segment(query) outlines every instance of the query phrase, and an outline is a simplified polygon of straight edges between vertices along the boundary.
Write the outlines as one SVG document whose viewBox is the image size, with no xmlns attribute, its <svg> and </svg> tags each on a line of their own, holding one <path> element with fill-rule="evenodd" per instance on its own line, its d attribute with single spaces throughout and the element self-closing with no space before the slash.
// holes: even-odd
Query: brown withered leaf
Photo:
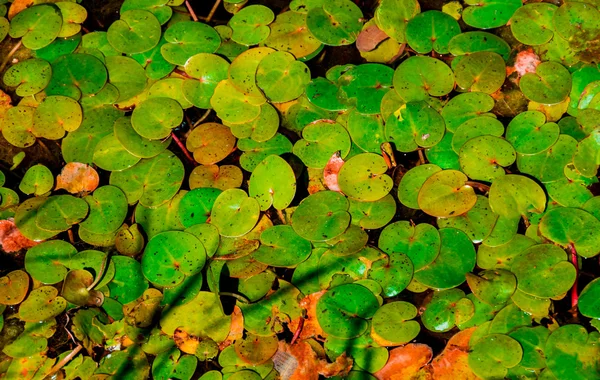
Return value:
<svg viewBox="0 0 600 380">
<path fill-rule="evenodd" d="M 398 347 L 390 351 L 390 355 L 388 361 L 384 367 L 374 374 L 377 379 L 382 380 L 397 380 L 420 379 L 431 379 L 430 373 L 423 369 L 431 360 L 433 355 L 433 351 L 428 345 L 415 343 L 411 343 L 401 347 Z"/>
<path fill-rule="evenodd" d="M 326 360 L 319 358 L 309 343 L 305 341 L 299 341 L 292 345 L 280 340 L 278 350 L 273 359 L 275 368 L 279 373 L 282 380 L 318 380 L 320 374 L 326 377 L 341 376 L 345 375 L 352 369 L 353 361 L 344 354 L 338 357 L 334 363 L 328 363 Z"/>
</svg>

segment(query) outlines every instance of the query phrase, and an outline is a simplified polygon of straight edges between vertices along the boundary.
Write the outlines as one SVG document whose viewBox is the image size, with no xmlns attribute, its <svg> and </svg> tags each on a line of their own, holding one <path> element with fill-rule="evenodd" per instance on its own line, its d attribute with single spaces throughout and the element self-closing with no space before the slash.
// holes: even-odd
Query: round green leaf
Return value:
<svg viewBox="0 0 600 380">
<path fill-rule="evenodd" d="M 84 198 L 89 206 L 89 215 L 84 221 L 80 223 L 81 228 L 97 234 L 107 234 L 116 231 L 122 224 L 128 212 L 127 204 L 127 200 L 122 190 L 115 186 L 107 185 L 99 188 L 94 191 L 93 195 L 89 195 Z"/>
<path fill-rule="evenodd" d="M 67 301 L 58 295 L 58 291 L 56 288 L 49 286 L 43 286 L 32 291 L 24 302 L 19 306 L 19 316 L 21 320 L 28 322 L 40 322 L 55 317 L 64 311 L 67 305 Z"/>
<path fill-rule="evenodd" d="M 161 51 L 164 58 L 169 62 L 176 65 L 184 66 L 189 58 L 200 53 L 215 53 L 221 44 L 221 38 L 214 28 L 208 25 L 199 22 L 187 21 L 182 21 L 172 25 L 164 32 L 164 38 L 168 43 L 162 46 Z"/>
<path fill-rule="evenodd" d="M 264 93 L 267 98 L 275 103 L 281 103 L 293 100 L 303 94 L 306 86 L 310 81 L 310 70 L 304 63 L 297 61 L 292 54 L 285 52 L 273 52 L 263 58 L 258 66 L 256 74 L 256 81 L 257 85 Z"/>
<path fill-rule="evenodd" d="M 292 169 L 286 161 L 277 155 L 270 155 L 258 164 L 252 173 L 250 178 L 249 191 L 250 196 L 255 198 L 258 202 L 262 211 L 266 210 L 272 206 L 277 210 L 281 210 L 289 206 L 295 195 L 296 191 L 296 181 L 294 173 Z"/>
<path fill-rule="evenodd" d="M 550 210 L 543 216 L 540 222 L 539 228 L 542 235 L 553 242 L 566 248 L 572 245 L 576 250 L 579 255 L 586 258 L 596 256 L 600 251 L 599 233 L 600 221 L 591 214 L 583 210 L 576 208 L 561 207 Z"/>
<path fill-rule="evenodd" d="M 414 277 L 418 282 L 435 289 L 447 289 L 455 287 L 465 282 L 465 274 L 471 272 L 475 265 L 476 259 L 475 250 L 472 243 L 466 234 L 459 230 L 451 228 L 444 228 L 439 230 L 441 245 L 439 254 L 432 263 L 415 272 Z"/>
<path fill-rule="evenodd" d="M 23 97 L 36 94 L 43 90 L 50 82 L 52 75 L 52 67 L 48 62 L 42 59 L 30 59 L 21 61 L 7 69 L 4 75 L 3 80 L 6 85 L 12 87 L 16 87 L 16 95 Z"/>
<path fill-rule="evenodd" d="M 553 4 L 545 3 L 529 3 L 517 9 L 513 15 L 510 24 L 511 30 L 516 39 L 520 42 L 526 45 L 541 45 L 551 40 L 554 34 L 552 21 L 555 13 L 558 7 Z"/>
<path fill-rule="evenodd" d="M 437 111 L 424 101 L 407 103 L 391 115 L 386 122 L 385 131 L 388 141 L 393 142 L 398 150 L 402 152 L 410 152 L 416 150 L 420 147 L 428 148 L 433 146 L 440 142 L 445 132 L 445 126 L 444 119 Z"/>
<path fill-rule="evenodd" d="M 243 8 L 238 12 L 233 15 L 228 24 L 231 28 L 233 32 L 230 39 L 235 42 L 244 45 L 256 45 L 264 41 L 269 36 L 270 32 L 269 24 L 276 18 L 273 11 L 267 7 L 262 5 L 251 5 Z"/>
<path fill-rule="evenodd" d="M 349 204 L 347 199 L 339 193 L 331 191 L 320 191 L 305 198 L 292 215 L 291 224 L 297 234 L 305 239 L 312 241 L 322 241 L 329 240 L 338 236 L 344 232 L 350 223 L 350 215 L 348 212 Z"/>
<path fill-rule="evenodd" d="M 490 334 L 480 339 L 472 347 L 468 357 L 469 366 L 476 375 L 484 379 L 489 379 L 504 378 L 509 369 L 519 364 L 523 356 L 523 350 L 518 341 L 506 335 L 498 334 Z"/>
<path fill-rule="evenodd" d="M 137 9 L 132 9 L 121 13 L 120 19 L 112 23 L 108 29 L 107 34 L 108 41 L 113 48 L 122 53 L 131 54 L 146 52 L 152 49 L 158 44 L 161 37 L 161 26 L 159 20 L 151 13 L 145 10 Z"/>
<path fill-rule="evenodd" d="M 386 341 L 386 345 L 393 346 L 405 344 L 409 342 L 417 336 L 420 330 L 420 324 L 413 320 L 417 315 L 417 309 L 410 303 L 402 301 L 396 301 L 384 305 L 376 311 L 373 317 L 371 335 L 375 336 Z"/>
<path fill-rule="evenodd" d="M 574 379 L 578 378 L 582 379 L 595 378 L 599 376 L 600 372 L 598 365 L 597 359 L 599 352 L 596 333 L 588 334 L 586 330 L 583 326 L 570 324 L 572 325 L 564 325 L 552 332 L 546 343 L 544 351 L 548 368 L 556 378 Z"/>
<path fill-rule="evenodd" d="M 216 198 L 211 216 L 211 224 L 215 225 L 219 230 L 221 236 L 235 237 L 244 235 L 254 228 L 259 219 L 260 211 L 260 204 L 256 199 L 249 197 L 242 189 L 230 189 L 223 192 Z"/>
<path fill-rule="evenodd" d="M 448 43 L 452 38 L 460 33 L 460 27 L 457 21 L 451 16 L 445 13 L 435 10 L 431 10 L 419 14 L 412 18 L 406 25 L 406 38 L 410 47 L 418 53 L 423 54 L 427 54 L 433 50 L 438 53 L 445 54 L 449 52 L 448 47 Z"/>
<path fill-rule="evenodd" d="M 472 301 L 465 297 L 465 293 L 459 289 L 450 289 L 435 292 L 430 302 L 425 306 L 426 308 L 421 317 L 424 327 L 433 332 L 445 332 L 451 330 L 454 326 L 470 319 L 474 313 L 474 305 Z"/>
<path fill-rule="evenodd" d="M 377 300 L 371 291 L 361 285 L 353 284 L 345 284 L 332 289 L 326 292 L 319 300 L 317 304 L 317 314 L 319 323 L 325 332 L 335 337 L 346 339 L 357 337 L 367 330 L 368 324 L 366 319 L 371 319 L 379 307 Z"/>
<path fill-rule="evenodd" d="M 29 249 L 25 257 L 25 268 L 30 275 L 35 279 L 45 284 L 54 284 L 63 280 L 68 272 L 66 267 L 70 267 L 70 259 L 78 252 L 70 243 L 60 240 L 51 240 L 53 241 L 44 242 L 36 246 Z"/>
<path fill-rule="evenodd" d="M 51 171 L 46 166 L 38 164 L 29 168 L 25 174 L 19 185 L 19 190 L 28 195 L 34 195 L 39 196 L 48 193 L 54 185 L 54 177 Z"/>
<path fill-rule="evenodd" d="M 568 70 L 559 63 L 550 61 L 541 63 L 537 66 L 534 73 L 528 73 L 523 76 L 520 81 L 520 88 L 523 93 L 528 99 L 539 103 L 548 104 L 555 104 L 560 102 L 567 98 L 571 88 L 571 76 Z"/>
<path fill-rule="evenodd" d="M 144 251 L 141 263 L 144 276 L 153 284 L 157 286 L 175 286 L 182 282 L 185 277 L 193 275 L 201 271 L 206 261 L 206 253 L 202 244 L 194 235 L 185 232 L 175 231 L 170 231 L 155 235 L 148 243 Z"/>
<path fill-rule="evenodd" d="M 44 47 L 52 43 L 59 34 L 63 24 L 63 20 L 60 9 L 56 6 L 52 4 L 41 4 L 27 8 L 20 12 L 11 20 L 9 33 L 12 38 L 22 38 L 23 45 L 29 49 L 36 50 Z"/>
<path fill-rule="evenodd" d="M 343 165 L 339 173 L 338 179 L 340 187 L 345 194 L 352 198 L 364 201 L 376 201 L 388 194 L 392 187 L 392 180 L 386 173 L 388 168 L 384 159 L 379 155 L 372 153 L 365 153 L 354 156 Z"/>
<path fill-rule="evenodd" d="M 333 1 L 324 2 L 321 6 L 314 7 L 308 11 L 306 20 L 309 31 L 321 42 L 326 45 L 335 46 L 349 45 L 355 41 L 357 36 L 361 32 L 363 14 L 358 6 L 349 0 L 333 0 Z"/>
<path fill-rule="evenodd" d="M 256 260 L 267 265 L 279 267 L 293 267 L 306 259 L 310 254 L 312 248 L 310 242 L 302 238 L 295 232 L 291 226 L 284 225 L 280 225 L 267 228 L 260 236 L 261 246 L 253 254 Z"/>
<path fill-rule="evenodd" d="M 449 217 L 463 214 L 468 211 L 475 205 L 477 198 L 472 187 L 467 184 L 468 178 L 461 172 L 454 170 L 443 170 L 433 174 L 425 181 L 418 194 L 418 206 L 427 214 L 438 217 Z"/>
<path fill-rule="evenodd" d="M 408 102 L 415 101 L 427 100 L 429 95 L 434 96 L 443 96 L 449 93 L 454 87 L 454 75 L 451 69 L 443 62 L 437 59 L 425 56 L 414 56 L 405 60 L 396 68 L 393 79 L 394 88 L 403 100 Z"/>
<path fill-rule="evenodd" d="M 513 261 L 511 269 L 517 278 L 519 290 L 531 295 L 538 297 L 548 298 L 555 297 L 567 292 L 573 284 L 577 275 L 574 267 L 567 259 L 566 253 L 558 247 L 550 244 L 541 244 L 529 248 L 524 251 L 517 257 Z"/>
<path fill-rule="evenodd" d="M 475 28 L 484 29 L 496 28 L 504 25 L 509 21 L 516 10 L 522 6 L 521 0 L 487 0 L 481 1 L 469 0 L 465 2 L 468 6 L 463 10 L 462 17 L 466 24 Z"/>
<path fill-rule="evenodd" d="M 506 70 L 504 60 L 500 55 L 494 52 L 483 51 L 481 52 L 475 52 L 466 56 L 453 66 L 457 86 L 466 91 L 473 91 L 491 94 L 497 91 L 503 85 L 506 75 Z"/>
<path fill-rule="evenodd" d="M 183 93 L 187 100 L 197 107 L 206 109 L 211 108 L 210 100 L 219 82 L 228 78 L 229 62 L 215 54 L 199 53 L 189 58 L 186 62 L 184 67 L 187 74 L 194 79 L 184 80 L 182 87 Z"/>
<path fill-rule="evenodd" d="M 481 136 L 470 139 L 460 148 L 459 161 L 463 172 L 471 179 L 492 182 L 496 179 L 505 175 L 504 167 L 510 166 L 516 159 L 516 154 L 514 149 L 510 143 L 500 137 L 490 136 Z"/>
<path fill-rule="evenodd" d="M 398 186 L 398 200 L 407 207 L 415 209 L 419 209 L 418 199 L 417 199 L 419 191 L 427 179 L 442 169 L 439 166 L 431 164 L 424 164 L 412 168 L 402 176 L 400 183 Z"/>
</svg>

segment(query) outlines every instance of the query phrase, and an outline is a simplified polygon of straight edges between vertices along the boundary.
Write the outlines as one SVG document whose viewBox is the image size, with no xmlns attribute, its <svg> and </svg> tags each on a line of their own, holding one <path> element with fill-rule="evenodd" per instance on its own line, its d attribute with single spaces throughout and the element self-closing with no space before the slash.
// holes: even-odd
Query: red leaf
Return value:
<svg viewBox="0 0 600 380">
<path fill-rule="evenodd" d="M 329 188 L 329 190 L 341 192 L 338 182 L 338 175 L 340 170 L 344 163 L 344 161 L 341 157 L 339 151 L 332 155 L 325 167 L 323 173 L 325 185 Z"/>
<path fill-rule="evenodd" d="M 359 51 L 364 52 L 368 52 L 373 50 L 383 41 L 390 37 L 375 25 L 372 25 L 361 31 L 356 40 L 356 45 Z"/>
<path fill-rule="evenodd" d="M 8 253 L 17 252 L 25 248 L 30 248 L 40 243 L 31 240 L 23 236 L 18 229 L 15 224 L 11 219 L 6 220 L 0 220 L 0 242 L 4 251 Z"/>
</svg>

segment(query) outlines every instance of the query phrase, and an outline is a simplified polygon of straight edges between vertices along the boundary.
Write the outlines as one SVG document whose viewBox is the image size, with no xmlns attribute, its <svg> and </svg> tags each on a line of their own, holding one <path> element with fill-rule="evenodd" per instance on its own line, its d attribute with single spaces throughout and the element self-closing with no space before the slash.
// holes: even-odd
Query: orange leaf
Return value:
<svg viewBox="0 0 600 380">
<path fill-rule="evenodd" d="M 244 324 L 243 315 L 241 309 L 236 305 L 233 310 L 231 317 L 231 325 L 229 333 L 227 337 L 224 341 L 219 344 L 219 350 L 222 350 L 233 343 L 234 341 L 243 337 L 244 328 Z"/>
<path fill-rule="evenodd" d="M 11 5 L 9 9 L 7 17 L 10 20 L 17 14 L 29 7 L 41 2 L 33 0 L 14 0 Z"/>
<path fill-rule="evenodd" d="M 66 164 L 63 168 L 60 175 L 57 178 L 56 190 L 60 189 L 64 189 L 73 194 L 84 192 L 90 192 L 96 189 L 99 183 L 99 176 L 95 169 L 83 163 L 72 162 Z"/>
<path fill-rule="evenodd" d="M 390 355 L 387 364 L 380 370 L 374 374 L 377 379 L 382 380 L 403 380 L 415 378 L 431 378 L 428 374 L 421 369 L 428 364 L 432 358 L 433 354 L 432 350 L 428 345 L 413 343 L 398 347 L 390 351 Z"/>
<path fill-rule="evenodd" d="M 11 100 L 10 96 L 1 90 L 0 91 L 0 118 L 1 120 L 4 116 L 7 110 L 12 107 Z"/>
<path fill-rule="evenodd" d="M 323 175 L 325 184 L 330 190 L 334 191 L 341 192 L 338 182 L 338 174 L 340 170 L 344 163 L 344 161 L 341 157 L 339 151 L 332 155 L 324 169 Z"/>
<path fill-rule="evenodd" d="M 389 38 L 389 36 L 375 25 L 371 25 L 360 32 L 357 38 L 356 43 L 357 49 L 362 52 L 368 52 L 373 50 L 383 41 Z"/>
<path fill-rule="evenodd" d="M 189 334 L 183 330 L 178 327 L 174 332 L 173 339 L 178 348 L 182 351 L 189 354 L 195 354 L 197 349 L 200 342 L 200 339 L 197 337 Z"/>
<path fill-rule="evenodd" d="M 317 317 L 317 303 L 322 296 L 326 292 L 323 289 L 322 291 L 311 294 L 307 296 L 300 301 L 300 307 L 306 310 L 306 316 L 303 327 L 299 337 L 301 339 L 308 339 L 319 336 L 324 337 L 327 335 L 322 329 L 318 322 Z"/>
<path fill-rule="evenodd" d="M 479 379 L 471 370 L 468 364 L 468 345 L 471 337 L 476 328 L 474 327 L 462 331 L 454 335 L 449 341 L 444 351 L 433 360 L 430 366 L 433 374 L 433 379 L 438 380 L 452 380 L 457 379 L 474 380 Z"/>
<path fill-rule="evenodd" d="M 0 220 L 0 244 L 2 245 L 2 249 L 7 253 L 20 251 L 22 249 L 32 247 L 40 243 L 31 240 L 22 235 L 11 218 L 6 220 Z"/>
<path fill-rule="evenodd" d="M 309 343 L 302 341 L 298 342 L 292 345 L 280 340 L 278 350 L 273 359 L 275 368 L 279 373 L 282 380 L 318 380 L 319 375 L 329 377 L 347 374 L 352 367 L 352 359 L 348 358 L 344 354 L 337 358 L 334 363 L 329 363 L 325 360 L 319 359 Z"/>
</svg>

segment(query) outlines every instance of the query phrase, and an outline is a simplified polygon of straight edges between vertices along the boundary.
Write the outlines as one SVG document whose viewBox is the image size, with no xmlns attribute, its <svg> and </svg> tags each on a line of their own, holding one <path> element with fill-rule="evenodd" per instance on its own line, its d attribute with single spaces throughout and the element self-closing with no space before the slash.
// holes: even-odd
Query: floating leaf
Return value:
<svg viewBox="0 0 600 380">
<path fill-rule="evenodd" d="M 233 32 L 230 39 L 242 45 L 256 45 L 264 41 L 269 36 L 270 32 L 269 24 L 274 20 L 275 16 L 272 10 L 265 6 L 261 5 L 251 5 L 244 8 L 238 12 L 230 19 L 229 24 Z"/>
<path fill-rule="evenodd" d="M 469 0 L 465 3 L 468 5 L 463 11 L 462 18 L 467 25 L 477 28 L 484 29 L 496 28 L 504 25 L 508 22 L 516 10 L 522 6 L 521 2 L 513 0 L 506 0 L 500 1 L 486 0 L 482 2 L 477 2 Z"/>
<path fill-rule="evenodd" d="M 393 81 L 395 89 L 403 100 L 407 101 L 420 101 L 427 100 L 428 96 L 442 96 L 448 94 L 454 87 L 454 75 L 451 69 L 443 62 L 434 58 L 423 56 L 415 56 L 409 58 L 401 63 L 395 70 Z"/>
<path fill-rule="evenodd" d="M 227 127 L 217 123 L 206 123 L 198 126 L 189 134 L 186 143 L 186 148 L 192 152 L 196 161 L 204 165 L 211 165 L 223 160 L 229 155 L 234 148 L 236 140 Z"/>
<path fill-rule="evenodd" d="M 19 190 L 28 195 L 33 194 L 37 196 L 43 195 L 50 191 L 54 184 L 54 179 L 52 173 L 45 165 L 37 164 L 28 169 L 19 186 Z"/>
<path fill-rule="evenodd" d="M 577 208 L 557 208 L 547 212 L 540 221 L 540 231 L 543 236 L 555 243 L 565 247 L 574 247 L 579 255 L 586 258 L 596 256 L 599 252 L 598 239 L 600 239 L 600 235 L 596 234 L 599 222 L 594 216 L 587 212 Z"/>
<path fill-rule="evenodd" d="M 348 0 L 335 0 L 310 9 L 307 15 L 306 21 L 309 30 L 318 40 L 327 45 L 336 46 L 348 45 L 354 42 L 361 29 L 362 25 L 361 20 L 363 16 L 362 12 L 358 6 Z"/>
<path fill-rule="evenodd" d="M 568 96 L 571 86 L 571 80 L 570 75 L 567 69 L 559 63 L 550 61 L 539 64 L 535 69 L 535 73 L 527 73 L 521 78 L 520 85 L 521 90 L 526 97 L 531 100 L 539 103 L 550 104 L 555 104 L 561 102 Z"/>
<path fill-rule="evenodd" d="M 16 87 L 16 94 L 22 97 L 36 94 L 43 90 L 50 82 L 52 75 L 52 67 L 48 62 L 42 59 L 29 59 L 20 62 L 7 69 L 4 75 L 3 80 L 7 86 Z"/>
<path fill-rule="evenodd" d="M 161 32 L 160 22 L 153 14 L 145 10 L 137 9 L 131 9 L 121 13 L 120 19 L 111 24 L 107 32 L 107 38 L 110 44 L 113 48 L 122 53 L 130 54 L 146 52 L 156 46 L 160 40 Z"/>
<path fill-rule="evenodd" d="M 418 203 L 421 209 L 430 215 L 438 217 L 449 217 L 463 214 L 468 211 L 475 205 L 477 198 L 472 187 L 467 184 L 468 178 L 461 172 L 454 170 L 443 170 L 433 174 L 425 181 L 418 194 Z"/>
<path fill-rule="evenodd" d="M 425 54 L 435 50 L 437 53 L 444 54 L 448 53 L 448 43 L 452 38 L 460 33 L 460 27 L 455 19 L 451 16 L 445 13 L 435 10 L 431 10 L 419 14 L 412 18 L 406 25 L 406 38 L 410 47 L 420 54 Z"/>
<path fill-rule="evenodd" d="M 392 186 L 391 178 L 385 174 L 387 170 L 387 166 L 384 160 L 381 156 L 371 153 L 365 153 L 354 156 L 343 165 L 339 173 L 338 179 L 341 190 L 350 197 L 356 199 L 363 201 L 376 201 L 388 194 Z"/>
<path fill-rule="evenodd" d="M 51 4 L 41 4 L 26 9 L 18 13 L 11 21 L 11 26 L 9 34 L 13 38 L 22 38 L 23 45 L 29 49 L 36 50 L 44 47 L 50 44 L 60 33 L 63 22 L 60 9 L 56 6 Z"/>
<path fill-rule="evenodd" d="M 404 105 L 388 118 L 385 129 L 387 139 L 395 144 L 397 149 L 402 152 L 410 152 L 416 150 L 420 147 L 431 147 L 437 144 L 443 137 L 445 130 L 445 124 L 443 119 L 438 112 L 425 102 L 409 102 Z"/>
<path fill-rule="evenodd" d="M 250 231 L 255 226 L 258 221 L 260 213 L 260 204 L 256 199 L 249 197 L 242 189 L 230 189 L 223 192 L 216 198 L 211 216 L 211 223 L 217 227 L 222 236 L 235 237 L 244 235 Z"/>
<path fill-rule="evenodd" d="M 58 295 L 58 291 L 54 287 L 48 286 L 43 286 L 32 291 L 24 302 L 19 306 L 19 318 L 27 322 L 37 322 L 52 318 L 62 313 L 67 305 L 66 300 Z"/>
<path fill-rule="evenodd" d="M 63 168 L 60 175 L 57 176 L 56 183 L 56 189 L 64 189 L 73 194 L 93 191 L 98 187 L 99 181 L 98 173 L 90 166 L 82 163 L 74 162 L 68 162 Z"/>
<path fill-rule="evenodd" d="M 348 200 L 342 195 L 336 192 L 330 191 L 322 191 L 311 195 L 302 201 L 292 216 L 291 224 L 295 231 L 302 237 L 311 241 L 322 241 L 329 240 L 338 236 L 344 232 L 350 223 L 350 215 L 347 210 L 349 206 Z"/>
<path fill-rule="evenodd" d="M 164 58 L 169 62 L 176 65 L 185 65 L 188 59 L 193 56 L 200 53 L 214 53 L 220 45 L 221 41 L 220 37 L 216 30 L 210 26 L 199 22 L 183 21 L 172 25 L 164 32 L 164 38 L 168 43 L 161 47 L 161 52 Z"/>
<path fill-rule="evenodd" d="M 518 341 L 506 335 L 496 334 L 490 334 L 480 339 L 473 345 L 469 354 L 469 365 L 475 374 L 485 379 L 498 378 L 505 377 L 509 368 L 516 366 L 521 361 L 523 354 L 523 350 Z"/>
</svg>

